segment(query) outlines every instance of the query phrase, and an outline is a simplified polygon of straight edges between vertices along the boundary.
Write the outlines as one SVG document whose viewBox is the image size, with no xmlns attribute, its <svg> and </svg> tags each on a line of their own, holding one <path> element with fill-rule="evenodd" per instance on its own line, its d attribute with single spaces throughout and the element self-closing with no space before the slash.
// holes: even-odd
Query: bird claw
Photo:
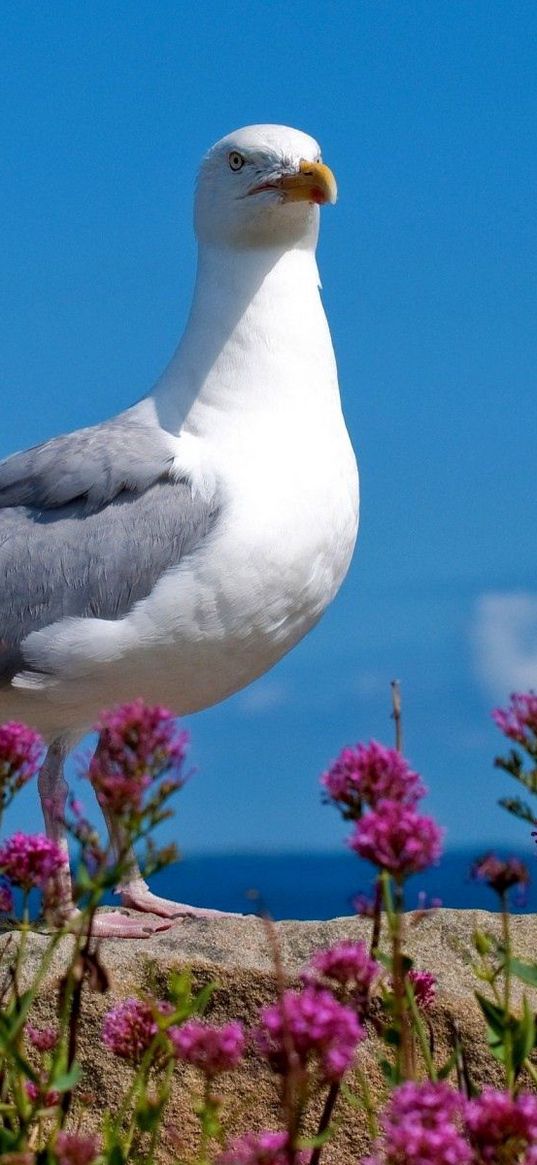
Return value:
<svg viewBox="0 0 537 1165">
<path fill-rule="evenodd" d="M 158 897 L 151 892 L 146 886 L 135 885 L 122 887 L 120 891 L 122 906 L 142 912 L 156 915 L 171 922 L 184 917 L 207 918 L 242 917 L 240 914 L 193 906 Z"/>
</svg>

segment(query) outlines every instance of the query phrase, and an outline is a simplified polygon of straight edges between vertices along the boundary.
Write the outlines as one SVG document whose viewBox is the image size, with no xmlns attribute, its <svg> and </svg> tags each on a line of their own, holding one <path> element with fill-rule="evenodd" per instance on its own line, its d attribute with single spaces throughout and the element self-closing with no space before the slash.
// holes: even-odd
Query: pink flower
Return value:
<svg viewBox="0 0 537 1165">
<path fill-rule="evenodd" d="M 219 1027 L 194 1019 L 179 1026 L 171 1027 L 168 1032 L 176 1057 L 196 1066 L 209 1078 L 235 1067 L 241 1059 L 244 1052 L 245 1042 L 244 1032 L 241 1024 L 233 1021 Z"/>
<path fill-rule="evenodd" d="M 330 991 L 310 985 L 301 991 L 287 990 L 276 1004 L 263 1008 L 261 1012 L 261 1025 L 257 1033 L 257 1043 L 260 1051 L 269 1061 L 275 1070 L 281 1072 L 285 1071 L 287 1064 L 288 1040 L 302 1066 L 306 1067 L 310 1057 L 317 1059 L 323 1076 L 326 1080 L 339 1080 L 352 1064 L 357 1046 L 365 1036 L 365 1031 L 352 1009 L 339 1003 Z"/>
<path fill-rule="evenodd" d="M 379 803 L 376 809 L 366 814 L 356 825 L 354 834 L 349 840 L 350 847 L 363 857 L 389 872 L 399 879 L 403 879 L 426 868 L 440 859 L 443 832 L 432 818 L 418 814 L 411 808 L 398 802 L 386 800 Z"/>
<path fill-rule="evenodd" d="M 520 859 L 513 857 L 506 859 L 500 859 L 494 853 L 489 853 L 477 860 L 472 867 L 472 877 L 485 882 L 502 897 L 510 889 L 517 885 L 524 887 L 530 883 L 530 876 L 527 867 Z"/>
<path fill-rule="evenodd" d="M 436 997 L 437 981 L 435 976 L 428 971 L 411 969 L 408 973 L 407 978 L 411 984 L 417 1006 L 422 1011 L 427 1012 L 431 1010 L 434 1004 Z"/>
<path fill-rule="evenodd" d="M 131 997 L 123 1000 L 105 1015 L 102 1034 L 105 1045 L 116 1055 L 133 1063 L 138 1063 L 149 1047 L 158 1030 L 157 1015 L 165 1015 L 172 1010 L 171 1005 L 165 1002 L 156 1002 L 152 1004 L 147 1001 Z"/>
<path fill-rule="evenodd" d="M 0 913 L 9 914 L 13 911 L 14 905 L 13 896 L 10 888 L 7 882 L 0 882 Z"/>
<path fill-rule="evenodd" d="M 58 1133 L 55 1145 L 55 1150 L 58 1160 L 58 1165 L 92 1165 L 101 1151 L 96 1137 L 89 1135 L 84 1135 L 63 1131 Z"/>
<path fill-rule="evenodd" d="M 25 1033 L 29 1041 L 38 1051 L 43 1052 L 51 1051 L 56 1047 L 58 1040 L 58 1032 L 52 1027 L 38 1029 L 28 1022 L 25 1026 Z"/>
<path fill-rule="evenodd" d="M 103 713 L 97 726 L 100 736 L 98 748 L 90 763 L 88 774 L 95 789 L 100 804 L 118 816 L 142 811 L 144 793 L 151 783 L 166 774 L 170 792 L 181 785 L 178 774 L 185 756 L 188 734 L 177 730 L 174 714 L 164 708 L 147 706 L 140 698 L 132 702 Z"/>
<path fill-rule="evenodd" d="M 471 1165 L 473 1158 L 470 1147 L 461 1131 L 460 1111 L 462 1102 L 459 1094 L 446 1084 L 426 1082 L 417 1084 L 408 1082 L 399 1086 L 393 1092 L 381 1120 L 382 1135 L 375 1144 L 373 1156 L 364 1161 L 362 1165 Z"/>
<path fill-rule="evenodd" d="M 25 1085 L 26 1092 L 30 1100 L 35 1103 L 39 1102 L 40 1106 L 45 1107 L 54 1107 L 58 1105 L 60 1100 L 60 1093 L 54 1090 L 47 1091 L 44 1087 L 36 1084 L 32 1081 L 27 1081 Z"/>
<path fill-rule="evenodd" d="M 288 1165 L 288 1134 L 284 1132 L 263 1132 L 258 1134 L 254 1133 L 248 1133 L 233 1140 L 225 1151 L 217 1156 L 215 1165 Z M 306 1165 L 309 1155 L 305 1153 L 296 1153 L 295 1158 L 297 1165 Z"/>
<path fill-rule="evenodd" d="M 357 914 L 361 917 L 370 919 L 374 919 L 376 911 L 376 902 L 374 897 L 369 896 L 362 892 L 359 892 L 352 900 L 352 905 Z"/>
<path fill-rule="evenodd" d="M 511 702 L 510 706 L 506 709 L 497 708 L 493 710 L 492 716 L 496 724 L 508 738 L 526 747 L 537 742 L 537 693 L 531 691 L 527 693 L 512 693 L 510 698 Z"/>
<path fill-rule="evenodd" d="M 6 875 L 14 885 L 28 891 L 34 888 L 44 889 L 51 878 L 68 864 L 68 855 L 58 843 L 40 834 L 31 835 L 18 832 L 4 842 L 0 847 L 0 871 Z"/>
<path fill-rule="evenodd" d="M 479 1098 L 465 1102 L 464 1116 L 468 1138 L 475 1153 L 475 1160 L 481 1165 L 494 1165 L 498 1162 L 516 1162 L 524 1165 L 530 1158 L 526 1155 L 522 1156 L 523 1150 L 535 1148 L 537 1144 L 537 1097 L 529 1094 L 520 1094 L 514 1098 L 507 1093 L 487 1087 Z"/>
<path fill-rule="evenodd" d="M 365 1008 L 370 990 L 373 982 L 380 972 L 379 964 L 369 956 L 365 943 L 343 940 L 332 947 L 315 953 L 310 964 L 312 970 L 352 991 L 355 1005 L 360 1009 Z"/>
<path fill-rule="evenodd" d="M 8 722 L 0 726 L 0 803 L 4 808 L 20 788 L 36 774 L 39 768 L 44 748 L 43 741 L 39 734 L 23 724 L 15 722 Z"/>
<path fill-rule="evenodd" d="M 397 750 L 385 747 L 373 740 L 367 745 L 359 744 L 355 747 L 345 747 L 330 768 L 320 779 L 331 801 L 343 807 L 345 818 L 359 818 L 365 805 L 375 808 L 381 800 L 399 801 L 412 806 L 427 792 L 417 772 L 412 771 L 407 762 Z"/>
</svg>

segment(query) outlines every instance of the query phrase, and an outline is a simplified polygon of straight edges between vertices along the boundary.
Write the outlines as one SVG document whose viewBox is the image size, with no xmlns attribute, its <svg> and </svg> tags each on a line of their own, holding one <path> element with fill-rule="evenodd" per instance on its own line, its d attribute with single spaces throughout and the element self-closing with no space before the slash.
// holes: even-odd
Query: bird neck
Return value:
<svg viewBox="0 0 537 1165">
<path fill-rule="evenodd" d="M 256 407 L 256 395 L 276 392 L 281 381 L 282 352 L 294 368 L 326 358 L 332 351 L 329 333 L 319 294 L 319 280 L 314 249 L 297 247 L 291 250 L 218 248 L 204 244 L 199 250 L 197 276 L 191 311 L 183 337 L 175 354 L 152 392 L 161 424 L 171 431 L 177 431 L 194 410 L 207 406 L 234 408 Z"/>
</svg>

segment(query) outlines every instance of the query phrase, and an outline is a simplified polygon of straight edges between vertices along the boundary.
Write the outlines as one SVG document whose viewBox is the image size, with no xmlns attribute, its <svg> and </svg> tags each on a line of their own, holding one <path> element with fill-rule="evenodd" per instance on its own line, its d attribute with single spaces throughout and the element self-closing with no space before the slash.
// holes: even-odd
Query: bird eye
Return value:
<svg viewBox="0 0 537 1165">
<path fill-rule="evenodd" d="M 243 157 L 238 151 L 233 151 L 229 153 L 228 159 L 230 168 L 234 171 L 238 171 L 243 167 L 245 159 Z"/>
</svg>

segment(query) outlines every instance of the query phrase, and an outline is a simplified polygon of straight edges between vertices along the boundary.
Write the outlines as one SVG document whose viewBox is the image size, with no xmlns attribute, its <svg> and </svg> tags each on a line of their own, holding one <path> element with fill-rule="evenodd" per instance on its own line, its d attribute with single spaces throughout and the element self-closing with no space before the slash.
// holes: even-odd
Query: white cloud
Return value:
<svg viewBox="0 0 537 1165">
<path fill-rule="evenodd" d="M 479 679 L 493 699 L 504 699 L 511 691 L 537 689 L 537 594 L 525 592 L 484 593 L 477 601 L 472 636 L 476 671 Z"/>
<path fill-rule="evenodd" d="M 389 696 L 390 691 L 389 682 L 386 672 L 378 672 L 365 670 L 352 677 L 350 682 L 346 687 L 351 693 L 365 699 L 376 697 L 383 694 Z"/>
<path fill-rule="evenodd" d="M 259 680 L 244 691 L 237 698 L 241 711 L 251 716 L 270 712 L 288 702 L 290 693 L 288 685 L 279 681 L 271 680 Z"/>
</svg>

